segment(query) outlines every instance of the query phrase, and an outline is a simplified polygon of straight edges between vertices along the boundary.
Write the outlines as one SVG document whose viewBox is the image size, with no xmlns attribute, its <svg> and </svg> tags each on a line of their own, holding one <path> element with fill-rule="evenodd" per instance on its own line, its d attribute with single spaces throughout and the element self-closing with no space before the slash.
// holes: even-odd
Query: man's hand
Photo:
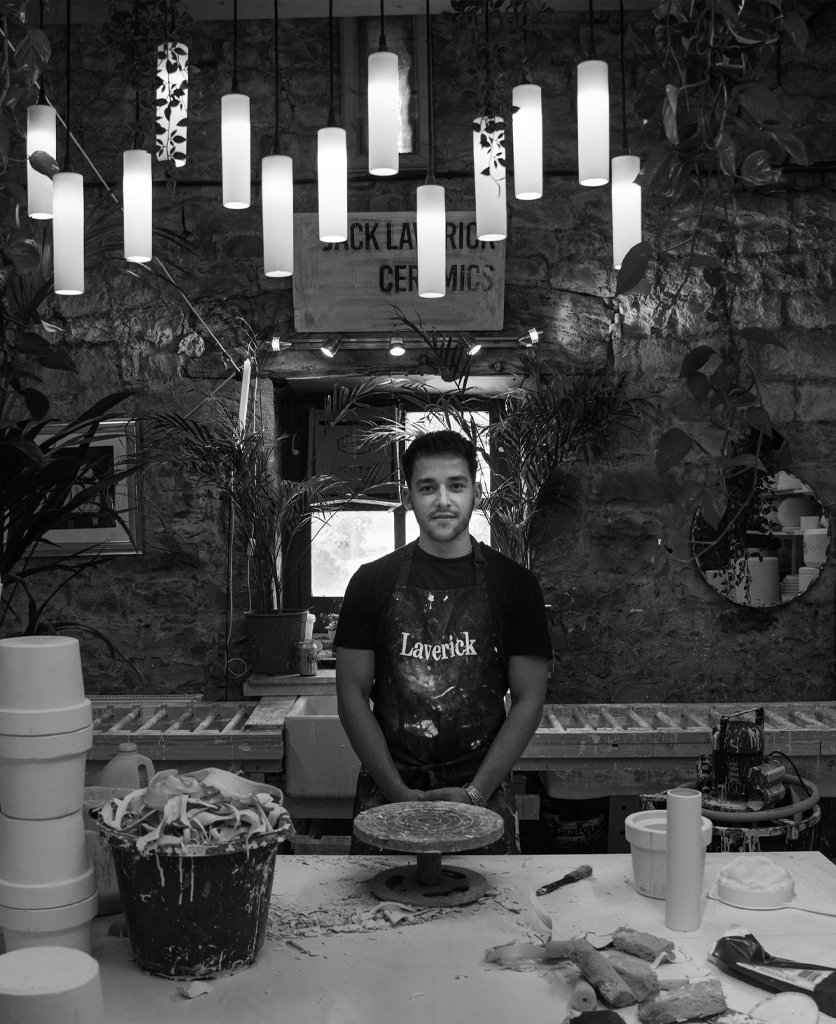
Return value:
<svg viewBox="0 0 836 1024">
<path fill-rule="evenodd" d="M 403 791 L 399 791 L 398 793 L 391 802 L 401 802 L 422 801 L 427 798 L 426 794 L 423 790 L 404 788 Z"/>
<path fill-rule="evenodd" d="M 423 794 L 423 800 L 436 800 L 469 804 L 473 803 L 464 789 L 457 787 L 449 787 L 425 791 Z"/>
</svg>

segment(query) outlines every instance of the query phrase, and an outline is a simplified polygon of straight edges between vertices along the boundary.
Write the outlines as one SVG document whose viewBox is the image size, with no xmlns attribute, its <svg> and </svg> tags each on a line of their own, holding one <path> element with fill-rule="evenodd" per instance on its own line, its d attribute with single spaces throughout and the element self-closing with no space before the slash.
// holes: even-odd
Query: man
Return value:
<svg viewBox="0 0 836 1024">
<path fill-rule="evenodd" d="M 353 814 L 393 801 L 439 800 L 486 805 L 501 814 L 505 822 L 504 838 L 479 852 L 519 853 L 517 821 L 510 772 L 538 726 L 542 713 L 551 648 L 542 594 L 535 578 L 527 569 L 472 539 L 467 528 L 482 489 L 476 480 L 477 454 L 473 443 L 453 431 L 436 431 L 418 437 L 403 454 L 404 506 L 415 514 L 419 529 L 419 540 L 360 568 L 349 581 L 335 637 L 338 706 L 341 721 L 362 763 Z M 352 853 L 371 849 L 354 839 Z M 504 697 L 510 689 L 511 705 L 506 717 Z"/>
</svg>

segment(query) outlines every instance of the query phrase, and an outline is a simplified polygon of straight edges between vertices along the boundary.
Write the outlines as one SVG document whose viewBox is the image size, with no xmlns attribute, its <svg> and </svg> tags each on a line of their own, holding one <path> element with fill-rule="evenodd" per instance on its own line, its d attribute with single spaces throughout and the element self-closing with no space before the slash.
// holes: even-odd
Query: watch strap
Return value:
<svg viewBox="0 0 836 1024">
<path fill-rule="evenodd" d="M 462 787 L 469 797 L 472 805 L 476 806 L 485 807 L 487 806 L 487 802 L 484 796 L 476 787 L 471 784 L 468 784 Z"/>
</svg>

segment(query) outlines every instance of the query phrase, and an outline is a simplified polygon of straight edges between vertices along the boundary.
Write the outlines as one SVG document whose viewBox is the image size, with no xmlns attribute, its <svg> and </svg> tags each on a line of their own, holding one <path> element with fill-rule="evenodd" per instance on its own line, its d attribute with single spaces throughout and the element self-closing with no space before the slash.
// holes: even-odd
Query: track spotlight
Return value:
<svg viewBox="0 0 836 1024">
<path fill-rule="evenodd" d="M 461 342 L 466 356 L 469 358 L 477 354 L 481 349 L 481 343 L 477 342 L 475 338 L 471 335 L 461 335 Z"/>
<path fill-rule="evenodd" d="M 534 328 L 530 328 L 525 334 L 518 339 L 518 345 L 524 348 L 531 348 L 538 344 L 541 340 L 543 332 L 539 331 Z"/>
<path fill-rule="evenodd" d="M 270 347 L 273 352 L 281 352 L 291 348 L 291 342 L 283 340 L 279 335 L 274 335 L 270 340 Z"/>
<path fill-rule="evenodd" d="M 389 345 L 389 355 L 395 357 L 403 356 L 405 352 L 405 348 L 403 338 L 398 335 L 394 335 L 390 338 Z"/>
<path fill-rule="evenodd" d="M 341 336 L 337 334 L 330 337 L 321 347 L 322 354 L 329 358 L 334 358 L 340 346 L 341 340 Z"/>
</svg>

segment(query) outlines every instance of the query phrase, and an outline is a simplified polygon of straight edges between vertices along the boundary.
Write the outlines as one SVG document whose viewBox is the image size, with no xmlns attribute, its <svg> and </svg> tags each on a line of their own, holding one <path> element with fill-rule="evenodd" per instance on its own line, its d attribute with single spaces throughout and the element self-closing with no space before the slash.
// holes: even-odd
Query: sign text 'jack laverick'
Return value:
<svg viewBox="0 0 836 1024">
<path fill-rule="evenodd" d="M 421 319 L 425 328 L 443 331 L 502 329 L 504 316 L 505 242 L 480 242 L 476 236 L 475 212 L 448 212 L 446 246 L 446 295 L 439 299 L 423 299 L 418 296 L 417 239 L 416 213 L 348 213 L 348 239 L 342 243 L 322 243 L 318 237 L 318 214 L 305 214 L 296 217 L 293 287 L 296 330 L 300 332 L 392 331 L 395 305 L 411 319 Z"/>
</svg>

